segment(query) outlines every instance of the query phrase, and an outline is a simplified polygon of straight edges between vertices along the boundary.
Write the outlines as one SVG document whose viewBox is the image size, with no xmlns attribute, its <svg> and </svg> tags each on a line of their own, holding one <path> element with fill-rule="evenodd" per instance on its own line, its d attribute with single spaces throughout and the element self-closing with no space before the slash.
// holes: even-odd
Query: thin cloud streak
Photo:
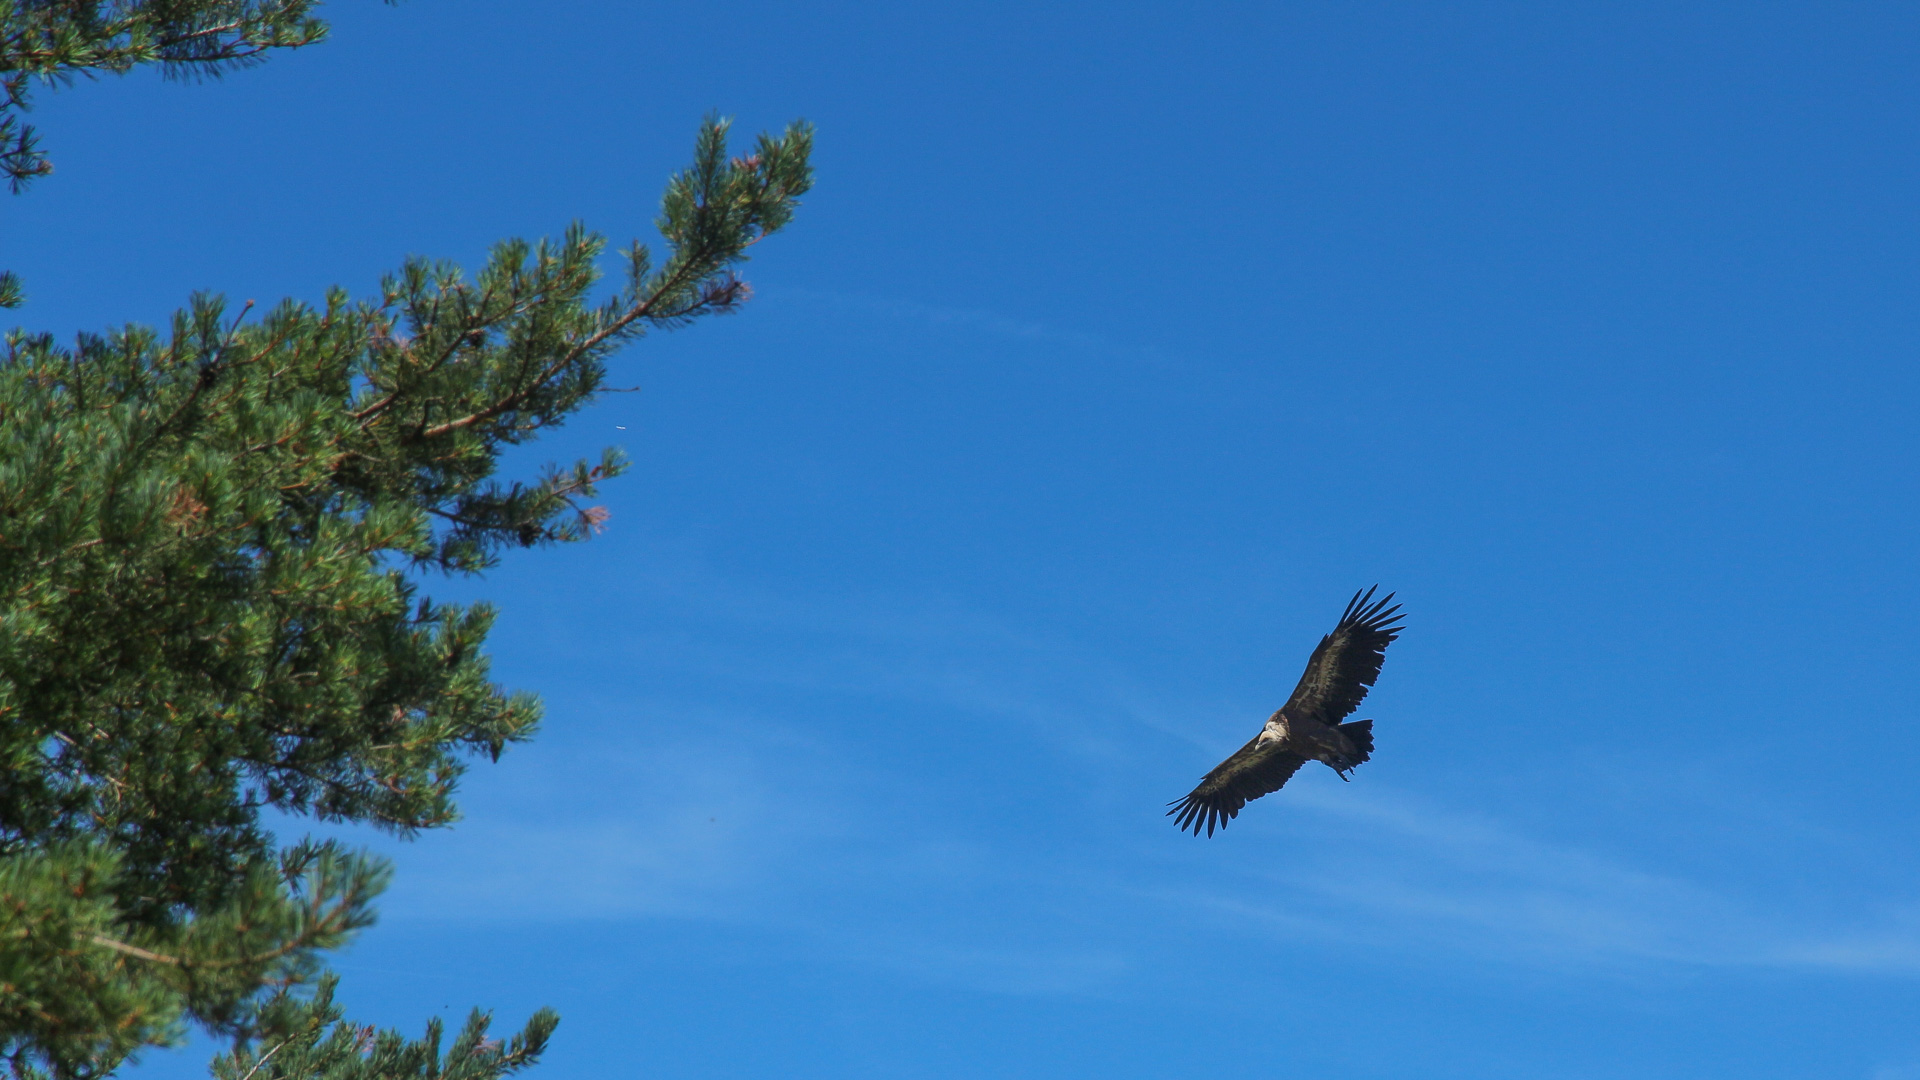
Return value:
<svg viewBox="0 0 1920 1080">
<path fill-rule="evenodd" d="M 1504 824 L 1391 793 L 1327 792 L 1307 787 L 1288 800 L 1287 809 L 1304 817 L 1286 832 L 1300 868 L 1258 876 L 1226 893 L 1195 895 L 1190 902 L 1239 916 L 1254 915 L 1292 931 L 1399 950 L 1460 952 L 1524 963 L 1768 968 L 1920 976 L 1920 918 L 1875 919 L 1869 914 L 1786 912 L 1676 876 L 1652 873 L 1594 852 L 1535 840 Z"/>
<path fill-rule="evenodd" d="M 844 961 L 919 971 L 930 979 L 1027 992 L 1069 992 L 1134 976 L 1154 950 L 1152 926 L 1185 921 L 1265 948 L 1331 944 L 1405 957 L 1471 956 L 1481 961 L 1599 972 L 1655 966 L 1780 969 L 1910 977 L 1920 973 L 1920 920 L 1893 897 L 1879 910 L 1806 912 L 1594 851 L 1535 838 L 1514 823 L 1459 812 L 1412 791 L 1302 782 L 1258 805 L 1259 817 L 1235 824 L 1242 847 L 1165 847 L 1143 832 L 1118 845 L 1076 849 L 1070 858 L 1031 848 L 1020 833 L 960 835 L 937 820 L 898 824 L 903 778 L 876 774 L 804 718 L 818 692 L 938 706 L 952 731 L 1011 720 L 1050 750 L 1062 775 L 1095 787 L 1140 772 L 1169 736 L 1200 748 L 1194 724 L 1163 719 L 1218 714 L 1222 707 L 1152 702 L 1115 662 L 954 606 L 881 600 L 797 601 L 695 577 L 651 584 L 699 622 L 752 625 L 765 646 L 744 654 L 691 643 L 661 653 L 648 638 L 649 662 L 718 678 L 792 689 L 793 716 L 702 709 L 668 697 L 627 704 L 629 718 L 601 717 L 593 726 L 615 731 L 664 722 L 680 733 L 667 743 L 635 738 L 582 765 L 518 761 L 519 789 L 496 794 L 453 836 L 408 849 L 388 917 L 469 920 L 693 919 L 776 929 Z M 1029 940 L 1008 942 L 1003 931 L 928 911 L 921 898 L 961 887 L 1033 928 Z M 1113 825 L 1102 807 L 1068 801 L 1049 808 L 1052 830 L 1092 835 Z M 1271 861 L 1247 859 L 1248 829 L 1278 833 L 1287 854 Z M 621 793 L 589 803 L 549 800 L 592 790 Z M 1135 740 L 1113 731 L 1116 723 L 1160 738 Z M 1200 884 L 1165 888 L 1172 870 Z"/>
</svg>

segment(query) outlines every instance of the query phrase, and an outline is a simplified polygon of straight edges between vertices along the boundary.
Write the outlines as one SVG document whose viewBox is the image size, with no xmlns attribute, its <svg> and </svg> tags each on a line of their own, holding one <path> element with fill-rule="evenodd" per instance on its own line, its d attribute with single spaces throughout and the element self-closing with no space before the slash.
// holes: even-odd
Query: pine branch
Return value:
<svg viewBox="0 0 1920 1080">
<path fill-rule="evenodd" d="M 229 1078 L 419 1076 L 489 1080 L 530 1064 L 551 1028 L 550 1015 L 503 1048 L 470 1021 L 450 1052 L 329 1020 L 279 1031 L 268 1014 L 320 978 L 319 958 L 365 926 L 385 868 L 310 844 L 279 851 L 259 817 L 264 808 L 409 832 L 454 821 L 456 785 L 471 761 L 531 737 L 541 717 L 537 699 L 494 684 L 483 648 L 494 612 L 420 598 L 414 572 L 483 570 L 506 546 L 581 541 L 603 528 L 607 512 L 588 500 L 626 465 L 619 452 L 518 478 L 496 478 L 502 453 L 589 405 L 603 389 L 612 353 L 645 334 L 737 308 L 750 294 L 736 270 L 754 244 L 785 225 L 810 183 L 810 129 L 797 124 L 743 158 L 727 157 L 725 123 L 710 119 L 700 130 L 692 165 L 670 182 L 658 217 L 667 255 L 657 268 L 638 244 L 627 251 L 625 280 L 596 303 L 602 238 L 575 225 L 556 243 L 501 243 L 470 285 L 449 265 L 410 261 L 364 305 L 334 290 L 319 309 L 288 302 L 263 315 L 198 296 L 164 336 L 133 325 L 60 347 L 49 336 L 12 332 L 0 357 L 0 723 L 0 1021 L 0 1055 L 60 1080 L 105 1072 L 140 1047 L 167 1044 L 190 1023 L 277 1049 L 231 1060 Z"/>
</svg>

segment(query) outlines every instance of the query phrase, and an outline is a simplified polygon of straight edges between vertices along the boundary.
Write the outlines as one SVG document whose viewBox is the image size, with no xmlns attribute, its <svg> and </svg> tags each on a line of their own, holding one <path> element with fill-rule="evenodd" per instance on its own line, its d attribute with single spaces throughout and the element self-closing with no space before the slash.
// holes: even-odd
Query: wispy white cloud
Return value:
<svg viewBox="0 0 1920 1080">
<path fill-rule="evenodd" d="M 382 908 L 393 919 L 542 921 L 650 917 L 751 920 L 771 881 L 790 876 L 790 860 L 834 843 L 843 831 L 831 798 L 796 787 L 782 764 L 810 763 L 816 784 L 832 785 L 832 766 L 809 741 L 762 717 L 709 715 L 701 726 L 710 736 L 665 739 L 609 738 L 589 760 L 524 760 L 516 780 L 468 801 L 468 817 L 448 832 L 428 837 L 400 852 L 406 867 Z M 642 715 L 651 703 L 638 702 L 633 711 Z"/>
<path fill-rule="evenodd" d="M 1246 907 L 1249 897 L 1283 891 L 1288 909 L 1319 912 L 1322 933 L 1393 948 L 1470 949 L 1480 955 L 1553 959 L 1706 961 L 1727 955 L 1730 942 L 1755 929 L 1747 918 L 1709 890 L 1647 872 L 1586 852 L 1530 839 L 1492 821 L 1386 795 L 1345 790 L 1327 794 L 1305 785 L 1285 802 L 1285 812 L 1300 816 L 1285 836 L 1299 848 L 1285 868 L 1263 875 L 1258 887 L 1234 889 L 1234 903 Z"/>
<path fill-rule="evenodd" d="M 1911 975 L 1920 973 L 1920 921 L 1911 910 L 1861 921 L 1869 925 L 1838 928 L 1783 944 L 1771 959 L 1778 966 L 1811 968 L 1846 973 Z"/>
<path fill-rule="evenodd" d="M 1158 926 L 1196 923 L 1264 949 L 1303 943 L 1410 957 L 1470 956 L 1481 962 L 1552 966 L 1558 971 L 1739 967 L 1906 976 L 1920 974 L 1920 906 L 1907 896 L 1864 897 L 1848 909 L 1799 907 L 1768 892 L 1765 881 L 1720 879 L 1624 850 L 1601 851 L 1555 841 L 1535 827 L 1370 782 L 1335 786 L 1306 776 L 1235 824 L 1234 843 L 1168 848 L 1161 833 L 1080 846 L 1067 857 L 1034 848 L 1022 833 L 922 818 L 902 828 L 900 798 L 927 779 L 885 775 L 805 720 L 803 703 L 818 690 L 937 705 L 942 715 L 1021 725 L 1063 776 L 1099 780 L 1147 771 L 1140 758 L 1173 737 L 1200 746 L 1192 721 L 1227 707 L 1157 701 L 1113 661 L 951 604 L 878 598 L 821 601 L 771 595 L 696 575 L 652 585 L 705 620 L 753 630 L 752 648 L 682 643 L 653 661 L 719 678 L 792 688 L 797 715 L 769 716 L 660 698 L 628 703 L 628 718 L 602 714 L 594 723 L 609 731 L 646 727 L 639 717 L 676 717 L 645 736 L 609 739 L 593 760 L 516 761 L 517 782 L 469 805 L 474 816 L 452 835 L 410 848 L 387 914 L 395 919 L 695 919 L 760 926 L 827 956 L 1012 992 L 1072 992 L 1129 978 L 1148 963 Z M 1095 806 L 1053 805 L 1054 827 L 1099 831 Z M 1247 858 L 1261 827 L 1284 857 Z M 967 738 L 964 721 L 941 737 Z M 970 918 L 969 904 L 995 914 Z"/>
<path fill-rule="evenodd" d="M 1920 976 L 1920 916 L 1858 908 L 1846 911 L 1788 910 L 1737 888 L 1644 869 L 1625 859 L 1533 838 L 1514 825 L 1402 795 L 1303 786 L 1286 797 L 1286 811 L 1300 817 L 1284 834 L 1292 856 L 1275 871 L 1244 875 L 1224 889 L 1193 892 L 1186 901 L 1260 924 L 1356 946 L 1472 955 L 1483 960 L 1609 967 L 1657 965 L 1747 967 Z"/>
</svg>

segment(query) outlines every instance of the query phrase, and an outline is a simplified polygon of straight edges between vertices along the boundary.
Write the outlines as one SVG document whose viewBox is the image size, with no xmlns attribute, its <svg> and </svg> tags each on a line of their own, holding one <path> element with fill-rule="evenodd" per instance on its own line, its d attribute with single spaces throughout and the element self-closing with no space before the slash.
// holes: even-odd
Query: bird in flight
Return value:
<svg viewBox="0 0 1920 1080">
<path fill-rule="evenodd" d="M 1202 778 L 1198 786 L 1168 811 L 1182 830 L 1191 829 L 1197 838 L 1203 826 L 1208 836 L 1238 814 L 1246 803 L 1279 789 L 1309 760 L 1320 760 L 1346 779 L 1351 770 L 1369 759 L 1373 748 L 1372 719 L 1342 723 L 1354 712 L 1381 671 L 1386 647 L 1400 634 L 1400 605 L 1390 605 L 1393 594 L 1374 602 L 1376 587 L 1353 597 L 1335 628 L 1319 643 L 1290 699 L 1268 719 L 1258 735 Z"/>
</svg>

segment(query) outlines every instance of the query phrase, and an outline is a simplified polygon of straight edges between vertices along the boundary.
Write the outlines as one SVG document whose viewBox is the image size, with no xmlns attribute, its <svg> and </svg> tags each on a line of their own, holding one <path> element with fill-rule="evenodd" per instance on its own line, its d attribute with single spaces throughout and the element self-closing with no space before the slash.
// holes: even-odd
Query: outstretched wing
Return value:
<svg viewBox="0 0 1920 1080">
<path fill-rule="evenodd" d="M 1257 737 L 1208 773 L 1190 794 L 1171 805 L 1168 815 L 1176 817 L 1176 824 L 1183 831 L 1190 828 L 1197 838 L 1203 825 L 1208 836 L 1236 816 L 1245 803 L 1281 788 L 1305 762 L 1305 758 L 1280 748 L 1278 742 Z"/>
<path fill-rule="evenodd" d="M 1312 655 L 1303 676 L 1282 711 L 1296 717 L 1312 716 L 1329 725 L 1337 724 L 1353 713 L 1381 672 L 1385 649 L 1401 631 L 1399 605 L 1389 606 L 1393 593 L 1376 602 L 1372 601 L 1377 586 L 1353 597 L 1333 632 L 1324 637 Z"/>
</svg>

